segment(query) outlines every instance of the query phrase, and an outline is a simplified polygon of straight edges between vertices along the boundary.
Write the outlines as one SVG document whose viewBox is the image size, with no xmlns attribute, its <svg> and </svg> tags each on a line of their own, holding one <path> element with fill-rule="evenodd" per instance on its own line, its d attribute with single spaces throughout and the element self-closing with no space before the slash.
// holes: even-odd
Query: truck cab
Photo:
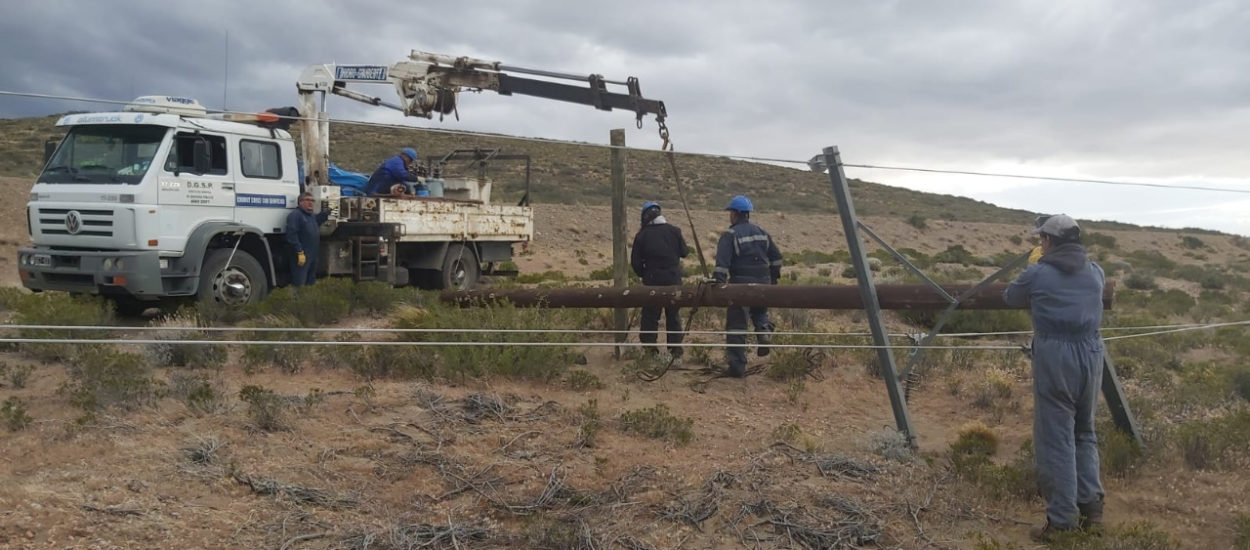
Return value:
<svg viewBox="0 0 1250 550">
<path fill-rule="evenodd" d="M 27 211 L 32 247 L 19 250 L 19 268 L 23 284 L 34 291 L 51 290 L 106 295 L 123 304 L 140 305 L 164 297 L 212 295 L 222 302 L 251 302 L 263 297 L 269 286 L 278 283 L 274 251 L 286 217 L 301 190 L 294 144 L 286 131 L 209 118 L 204 108 L 189 98 L 145 95 L 119 112 L 66 115 L 56 124 L 69 130 L 32 186 Z M 215 263 L 230 267 L 202 278 Z"/>
</svg>

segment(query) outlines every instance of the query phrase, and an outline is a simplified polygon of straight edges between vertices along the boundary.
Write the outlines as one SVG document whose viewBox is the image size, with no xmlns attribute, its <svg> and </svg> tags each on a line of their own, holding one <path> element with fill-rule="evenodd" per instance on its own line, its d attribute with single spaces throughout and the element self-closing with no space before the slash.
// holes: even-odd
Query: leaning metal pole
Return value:
<svg viewBox="0 0 1250 550">
<path fill-rule="evenodd" d="M 899 382 L 894 358 L 881 313 L 881 309 L 862 241 L 858 232 L 858 222 L 837 146 L 823 148 L 824 161 L 829 173 L 833 193 L 848 245 L 848 249 L 857 278 L 862 301 L 877 353 L 878 363 L 887 388 L 898 430 L 904 435 L 911 447 L 916 447 L 916 435 L 910 417 L 903 390 Z"/>
</svg>

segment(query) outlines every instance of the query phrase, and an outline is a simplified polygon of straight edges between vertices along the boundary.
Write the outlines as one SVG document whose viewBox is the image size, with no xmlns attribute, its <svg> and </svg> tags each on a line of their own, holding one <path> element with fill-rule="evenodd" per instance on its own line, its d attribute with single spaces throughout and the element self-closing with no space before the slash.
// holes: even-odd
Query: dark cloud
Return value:
<svg viewBox="0 0 1250 550">
<path fill-rule="evenodd" d="M 1240 178 L 1250 171 L 1250 158 L 1241 151 L 1250 120 L 1250 8 L 1241 2 L 1206 0 L 1179 6 L 1169 1 L 933 1 L 821 2 L 814 0 L 592 3 L 571 0 L 469 1 L 437 5 L 379 0 L 254 2 L 203 0 L 192 7 L 133 0 L 118 2 L 48 2 L 11 6 L 0 22 L 0 42 L 6 52 L 0 90 L 123 99 L 146 93 L 189 94 L 213 108 L 255 109 L 294 103 L 293 83 L 301 68 L 314 63 L 387 63 L 400 60 L 412 49 L 498 60 L 516 66 L 641 79 L 644 94 L 666 101 L 678 149 L 801 160 L 835 143 L 849 162 L 1054 173 L 1080 176 L 1186 182 Z M 609 127 L 628 127 L 630 144 L 655 147 L 654 126 L 634 131 L 631 117 L 534 99 L 464 96 L 460 121 L 414 121 L 335 98 L 330 105 L 335 116 L 604 143 Z M 864 177 L 914 186 L 942 186 L 983 199 L 1010 202 L 1017 183 L 967 179 L 905 177 L 875 172 Z M 97 106 L 0 96 L 0 116 L 24 116 Z M 1195 193 L 1160 200 L 1160 211 L 1184 201 L 1199 205 L 1222 199 Z"/>
</svg>

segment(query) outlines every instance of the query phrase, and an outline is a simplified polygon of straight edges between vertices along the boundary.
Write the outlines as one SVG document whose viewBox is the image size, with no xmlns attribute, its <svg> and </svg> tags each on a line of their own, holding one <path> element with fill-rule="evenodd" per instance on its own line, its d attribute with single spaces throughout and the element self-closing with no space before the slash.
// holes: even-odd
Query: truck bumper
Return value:
<svg viewBox="0 0 1250 550">
<path fill-rule="evenodd" d="M 44 248 L 23 248 L 18 251 L 18 268 L 22 283 L 26 288 L 37 291 L 52 290 L 81 293 L 112 295 L 128 295 L 139 298 L 155 298 L 171 295 L 162 277 L 161 260 L 156 251 L 79 251 L 55 250 Z"/>
</svg>

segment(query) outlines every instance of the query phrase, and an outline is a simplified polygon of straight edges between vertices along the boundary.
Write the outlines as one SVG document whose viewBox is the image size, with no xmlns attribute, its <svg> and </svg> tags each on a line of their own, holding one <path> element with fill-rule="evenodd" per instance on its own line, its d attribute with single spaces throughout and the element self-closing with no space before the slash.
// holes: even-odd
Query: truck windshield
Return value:
<svg viewBox="0 0 1250 550">
<path fill-rule="evenodd" d="M 84 125 L 73 127 L 61 143 L 48 163 L 38 181 L 48 183 L 135 184 L 140 182 L 151 164 L 154 156 L 169 128 L 152 125 Z"/>
</svg>

